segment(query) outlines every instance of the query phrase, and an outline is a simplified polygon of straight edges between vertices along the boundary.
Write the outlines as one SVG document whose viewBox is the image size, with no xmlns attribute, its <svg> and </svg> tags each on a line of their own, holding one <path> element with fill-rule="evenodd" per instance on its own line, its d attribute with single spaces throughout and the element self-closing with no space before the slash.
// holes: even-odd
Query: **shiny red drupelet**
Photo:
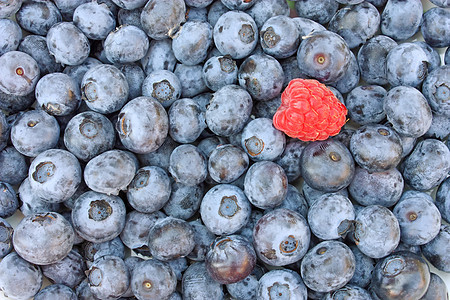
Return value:
<svg viewBox="0 0 450 300">
<path fill-rule="evenodd" d="M 277 129 L 282 131 L 290 137 L 297 138 L 303 141 L 309 141 L 324 140 L 331 136 L 338 134 L 341 128 L 346 122 L 347 109 L 325 85 L 316 80 L 308 79 L 293 79 L 281 95 L 281 104 L 273 118 L 273 124 Z"/>
</svg>

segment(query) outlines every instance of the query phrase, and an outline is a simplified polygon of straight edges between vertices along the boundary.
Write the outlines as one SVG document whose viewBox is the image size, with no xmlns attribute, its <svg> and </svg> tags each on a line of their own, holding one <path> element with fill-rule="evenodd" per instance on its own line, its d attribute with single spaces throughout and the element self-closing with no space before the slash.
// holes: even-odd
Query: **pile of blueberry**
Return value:
<svg viewBox="0 0 450 300">
<path fill-rule="evenodd" d="M 421 0 L 51 0 L 2 0 L 0 10 L 0 291 L 10 299 L 236 299 L 259 299 L 448 300 L 447 286 L 439 275 L 430 272 L 428 262 L 440 271 L 450 272 L 450 144 L 450 1 L 432 0 L 434 7 L 424 12 Z M 273 127 L 272 118 L 281 102 L 281 92 L 293 78 L 315 79 L 327 85 L 348 110 L 348 122 L 339 134 L 325 140 L 305 142 L 291 137 Z M 425 41 L 415 41 L 418 33 Z"/>
</svg>

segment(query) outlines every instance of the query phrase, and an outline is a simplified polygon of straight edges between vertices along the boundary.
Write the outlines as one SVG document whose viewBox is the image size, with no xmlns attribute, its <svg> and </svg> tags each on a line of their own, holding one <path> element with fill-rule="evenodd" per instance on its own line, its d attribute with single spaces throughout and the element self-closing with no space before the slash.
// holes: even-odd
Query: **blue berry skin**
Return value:
<svg viewBox="0 0 450 300">
<path fill-rule="evenodd" d="M 2 4 L 0 7 L 0 18 L 8 18 L 14 15 L 20 8 L 23 2 L 22 0 L 9 0 L 6 2 L 2 3 Z"/>
<path fill-rule="evenodd" d="M 308 204 L 306 200 L 302 194 L 300 193 L 296 187 L 290 184 L 289 183 L 287 194 L 285 198 L 282 203 L 278 206 L 273 209 L 281 208 L 284 208 L 292 210 L 297 212 L 303 216 L 305 218 L 307 218 L 308 210 Z M 265 213 L 272 210 L 272 209 L 267 209 L 269 210 L 265 210 Z"/>
<path fill-rule="evenodd" d="M 0 56 L 0 74 L 3 74 L 0 78 L 0 91 L 6 94 L 16 96 L 25 96 L 31 93 L 34 89 L 38 80 L 39 80 L 40 72 L 39 66 L 33 57 L 26 53 L 18 51 L 10 51 Z"/>
<path fill-rule="evenodd" d="M 34 157 L 47 150 L 53 148 L 55 148 L 58 142 L 60 133 L 60 127 L 56 119 L 56 118 L 41 110 L 31 110 L 19 114 L 17 118 L 12 125 L 11 130 L 11 141 L 16 150 L 25 156 Z"/>
<path fill-rule="evenodd" d="M 280 63 L 272 56 L 264 54 L 253 54 L 245 59 L 239 68 L 238 77 L 239 85 L 244 88 L 249 92 L 253 99 L 261 101 L 264 101 L 272 99 L 278 96 L 282 89 L 284 81 L 284 73 Z"/>
<path fill-rule="evenodd" d="M 241 149 L 233 145 L 229 144 L 220 145 L 212 151 L 208 160 L 208 168 L 209 174 L 213 180 L 219 183 L 230 183 L 236 180 L 245 173 L 249 165 L 249 159 L 246 153 Z"/>
<path fill-rule="evenodd" d="M 15 21 L 8 19 L 0 19 L 0 56 L 10 51 L 14 51 L 18 49 L 19 43 L 22 38 L 22 32 L 21 28 Z"/>
<path fill-rule="evenodd" d="M 450 118 L 444 115 L 441 115 L 433 113 L 432 121 L 431 125 L 429 129 L 424 135 L 424 137 L 442 139 L 440 140 L 445 139 L 445 137 L 449 135 L 450 131 Z"/>
<path fill-rule="evenodd" d="M 138 27 L 131 25 L 123 25 L 115 30 L 110 32 L 104 41 L 104 49 L 106 58 L 114 64 L 120 64 L 136 62 L 143 58 L 146 54 L 149 48 L 149 39 L 143 30 Z"/>
<path fill-rule="evenodd" d="M 384 88 L 378 85 L 369 85 L 367 86 L 358 86 L 349 92 L 345 100 L 345 104 L 348 110 L 349 117 L 354 121 L 362 125 L 381 122 L 385 117 L 385 113 L 383 108 L 384 98 L 387 92 Z"/>
<path fill-rule="evenodd" d="M 355 271 L 355 258 L 349 247 L 343 243 L 338 241 L 324 241 L 311 248 L 302 260 L 300 269 L 302 277 L 306 286 L 315 291 L 322 292 L 329 292 L 340 288 L 346 285 L 353 276 Z"/>
<path fill-rule="evenodd" d="M 327 24 L 333 16 L 337 11 L 339 7 L 339 3 L 334 0 L 304 0 L 300 1 L 295 1 L 295 8 L 299 16 L 305 18 L 310 19 L 323 25 Z"/>
<path fill-rule="evenodd" d="M 223 284 L 230 284 L 235 283 L 244 279 L 252 272 L 256 264 L 256 253 L 251 243 L 246 238 L 239 235 L 227 235 L 219 238 L 212 244 L 205 261 L 206 267 L 208 272 L 213 279 Z"/>
<path fill-rule="evenodd" d="M 399 135 L 392 129 L 386 126 L 375 124 L 361 126 L 352 136 L 350 142 L 350 151 L 353 156 L 356 163 L 361 167 L 370 172 L 379 172 L 388 170 L 397 166 L 401 160 L 402 150 L 402 144 Z"/>
<path fill-rule="evenodd" d="M 361 252 L 372 258 L 380 258 L 390 254 L 395 250 L 400 241 L 400 229 L 398 220 L 392 212 L 387 207 L 376 205 L 371 205 L 363 208 L 356 214 L 354 237 L 356 244 Z"/>
<path fill-rule="evenodd" d="M 72 248 L 74 239 L 74 231 L 71 224 L 60 214 L 53 212 L 30 215 L 21 220 L 14 231 L 13 240 L 14 249 L 24 259 L 34 264 L 41 265 L 51 264 L 61 260 L 68 255 Z"/>
<path fill-rule="evenodd" d="M 8 183 L 12 185 L 17 185 L 21 183 L 27 176 L 28 172 L 28 164 L 24 156 L 17 151 L 14 147 L 9 146 L 0 151 L 0 164 L 2 167 L 0 170 L 0 181 Z"/>
<path fill-rule="evenodd" d="M 86 264 L 90 267 L 95 260 L 103 256 L 107 255 L 111 255 L 119 257 L 123 259 L 125 255 L 125 247 L 123 243 L 119 237 L 113 239 L 105 242 L 95 243 L 88 241 L 83 242 L 82 246 L 83 254 Z"/>
<path fill-rule="evenodd" d="M 177 280 L 180 281 L 182 280 L 182 276 L 183 272 L 187 269 L 188 265 L 188 260 L 184 257 L 180 257 L 178 258 L 177 258 L 167 261 L 168 265 L 172 268 L 176 275 Z"/>
<path fill-rule="evenodd" d="M 437 114 L 442 115 L 446 117 L 450 117 L 450 106 L 448 102 L 450 90 L 450 77 L 449 73 L 450 69 L 450 66 L 440 66 L 428 74 L 423 83 L 422 88 L 422 92 L 428 101 L 428 103 L 432 111 Z"/>
<path fill-rule="evenodd" d="M 194 232 L 194 238 L 195 244 L 194 248 L 187 256 L 187 258 L 193 261 L 204 261 L 209 250 L 211 245 L 213 244 L 216 237 L 213 233 L 210 232 L 206 226 L 201 223 L 200 219 L 192 221 L 188 222 L 191 225 Z"/>
<path fill-rule="evenodd" d="M 300 71 L 307 75 L 324 83 L 331 83 L 335 82 L 341 78 L 347 70 L 349 64 L 352 58 L 350 53 L 351 52 L 344 39 L 334 32 L 328 31 L 320 31 L 318 32 L 314 32 L 301 42 L 297 54 L 297 60 Z"/>
<path fill-rule="evenodd" d="M 202 199 L 204 194 L 204 188 L 203 184 L 195 185 L 191 186 L 175 182 L 177 181 L 172 181 L 170 198 L 163 207 L 163 211 L 168 215 L 177 218 L 181 219 L 186 220 L 192 217 L 198 210 Z"/>
<path fill-rule="evenodd" d="M 291 299 L 306 300 L 308 293 L 307 288 L 299 274 L 291 270 L 287 269 L 283 269 L 279 270 L 273 270 L 269 271 L 263 275 L 260 279 L 258 283 L 258 287 L 256 293 L 257 299 L 265 300 L 276 299 L 283 299 L 284 297 L 288 297 L 284 299 Z"/>
<path fill-rule="evenodd" d="M 371 289 L 372 292 L 382 299 L 420 299 L 425 293 L 428 287 L 430 280 L 430 273 L 428 265 L 422 257 L 416 254 L 406 251 L 402 252 L 397 252 L 386 257 L 378 262 L 375 268 L 372 276 Z"/>
<path fill-rule="evenodd" d="M 428 60 L 428 72 L 430 72 L 437 68 L 442 65 L 441 64 L 441 58 L 439 52 L 434 48 L 430 46 L 430 45 L 423 41 L 416 41 L 414 43 L 420 46 L 425 52 L 427 56 Z"/>
<path fill-rule="evenodd" d="M 115 139 L 114 128 L 111 122 L 102 114 L 91 111 L 86 111 L 72 117 L 66 127 L 64 134 L 64 144 L 67 149 L 79 159 L 86 162 L 98 155 L 104 152 L 112 149 L 115 143 Z"/>
<path fill-rule="evenodd" d="M 14 114 L 26 109 L 30 108 L 35 101 L 34 94 L 32 92 L 25 96 L 17 96 L 5 93 L 0 90 L 0 109 L 2 109 L 4 113 Z"/>
<path fill-rule="evenodd" d="M 193 8 L 198 8 L 196 9 L 204 8 L 208 7 L 213 1 L 214 0 L 185 0 L 186 4 L 192 9 Z"/>
<path fill-rule="evenodd" d="M 24 216 L 28 216 L 36 213 L 57 212 L 62 212 L 63 208 L 63 203 L 51 203 L 46 201 L 42 198 L 36 195 L 30 184 L 28 177 L 26 177 L 20 185 L 18 191 L 21 202 L 20 211 Z"/>
<path fill-rule="evenodd" d="M 436 268 L 441 271 L 450 272 L 450 225 L 443 223 L 437 236 L 433 240 L 426 244 L 421 246 L 422 252 L 425 258 Z"/>
<path fill-rule="evenodd" d="M 186 65 L 196 65 L 201 63 L 206 59 L 207 51 L 210 47 L 213 41 L 213 27 L 208 22 L 196 21 L 188 21 L 182 25 L 179 31 L 174 36 L 172 40 L 172 49 L 177 60 Z"/>
<path fill-rule="evenodd" d="M 427 290 L 423 297 L 420 299 L 424 300 L 428 300 L 439 299 L 446 300 L 448 297 L 448 289 L 446 284 L 444 280 L 438 275 L 434 273 L 430 273 L 430 282 Z"/>
<path fill-rule="evenodd" d="M 183 98 L 175 101 L 170 107 L 168 112 L 169 124 L 169 134 L 173 140 L 179 143 L 192 143 L 199 138 L 204 129 L 207 127 L 205 120 L 204 112 L 198 104 L 193 99 L 187 98 Z"/>
<path fill-rule="evenodd" d="M 235 60 L 233 60 L 229 55 L 221 56 L 214 56 L 208 59 L 203 66 L 203 79 L 207 87 L 212 90 L 215 91 L 226 85 L 236 84 L 237 80 L 238 72 L 238 68 Z"/>
<path fill-rule="evenodd" d="M 401 231 L 401 241 L 409 245 L 422 245 L 427 243 L 436 237 L 439 232 L 441 224 L 441 215 L 438 209 L 433 202 L 433 199 L 427 193 L 410 190 L 404 193 L 399 201 L 392 210 L 399 223 Z"/>
<path fill-rule="evenodd" d="M 53 25 L 48 31 L 46 39 L 47 39 L 47 46 L 50 52 L 55 58 L 57 62 L 67 65 L 77 65 L 82 63 L 89 56 L 90 50 L 90 44 L 88 39 L 79 28 L 70 22 L 61 22 Z"/>
<path fill-rule="evenodd" d="M 214 27 L 221 15 L 225 14 L 224 13 L 234 9 L 230 9 L 221 2 L 223 1 L 213 1 L 213 3 L 209 6 L 207 18 L 208 22 Z"/>
<path fill-rule="evenodd" d="M 450 32 L 449 28 L 450 24 L 450 13 L 448 9 L 437 7 L 433 7 L 426 11 L 423 15 L 421 26 L 421 32 L 426 43 L 432 47 L 439 48 L 446 47 L 450 46 L 450 37 L 449 39 Z"/>
<path fill-rule="evenodd" d="M 348 186 L 353 178 L 355 170 L 355 164 L 349 150 L 341 143 L 331 139 L 324 141 L 318 141 L 308 144 L 302 152 L 300 161 L 302 173 L 302 176 L 306 183 L 313 188 L 325 192 L 335 192 Z"/>
<path fill-rule="evenodd" d="M 36 294 L 34 298 L 36 300 L 54 299 L 58 299 L 77 300 L 78 298 L 74 290 L 71 288 L 63 284 L 52 284 L 48 286 L 47 286 Z"/>
<path fill-rule="evenodd" d="M 157 149 L 155 151 L 143 154 L 136 154 L 139 161 L 142 166 L 156 166 L 168 171 L 170 158 L 170 155 L 172 152 L 179 144 L 172 139 L 169 134 L 164 141 L 162 145 Z"/>
<path fill-rule="evenodd" d="M 432 120 L 432 113 L 427 101 L 423 94 L 415 88 L 408 86 L 398 86 L 389 90 L 385 98 L 384 105 L 384 109 L 389 122 L 391 123 L 393 127 L 399 134 L 411 137 L 420 137 L 430 128 Z"/>
<path fill-rule="evenodd" d="M 175 180 L 179 183 L 192 186 L 197 185 L 201 183 L 206 180 L 207 174 L 207 161 L 206 159 L 197 147 L 191 144 L 184 144 L 179 146 L 174 149 L 170 156 L 169 172 Z"/>
<path fill-rule="evenodd" d="M 131 275 L 130 285 L 134 295 L 139 299 L 167 299 L 176 290 L 177 280 L 175 272 L 172 269 L 167 263 L 159 261 L 155 259 L 150 259 L 139 263 L 138 267 L 134 268 Z"/>
<path fill-rule="evenodd" d="M 243 11 L 248 9 L 254 5 L 254 4 L 259 1 L 251 0 L 221 0 L 220 2 L 226 7 L 230 10 L 239 10 Z"/>
<path fill-rule="evenodd" d="M 4 112 L 2 111 L 0 111 L 0 151 L 3 151 L 7 145 L 9 141 L 10 137 L 10 129 L 11 131 L 10 125 Z"/>
<path fill-rule="evenodd" d="M 75 288 L 82 280 L 86 278 L 85 272 L 87 268 L 84 260 L 82 256 L 75 250 L 71 250 L 68 255 L 61 260 L 52 264 L 44 265 L 40 267 L 44 276 L 49 279 L 56 284 L 62 284 L 71 288 Z"/>
<path fill-rule="evenodd" d="M 150 0 L 145 5 L 141 14 L 141 24 L 144 30 L 151 39 L 160 40 L 170 37 L 178 30 L 181 24 L 185 21 L 186 7 L 185 2 L 181 0 L 172 1 L 168 2 L 163 0 Z"/>
<path fill-rule="evenodd" d="M 296 23 L 298 27 L 299 32 L 302 39 L 310 34 L 314 32 L 326 30 L 324 26 L 319 23 L 308 18 L 300 17 L 295 17 L 293 18 L 292 18 Z"/>
<path fill-rule="evenodd" d="M 200 299 L 215 299 L 220 300 L 224 299 L 222 284 L 216 281 L 211 277 L 207 271 L 205 262 L 195 262 L 189 266 L 187 270 L 184 272 L 182 280 L 182 293 L 183 299 L 189 300 Z"/>
<path fill-rule="evenodd" d="M 110 196 L 92 191 L 88 191 L 80 196 L 76 201 L 72 211 L 72 223 L 75 230 L 79 235 L 85 239 L 94 243 L 99 243 L 111 240 L 118 236 L 125 226 L 125 220 L 126 216 L 125 205 L 120 197 L 111 195 Z"/>
<path fill-rule="evenodd" d="M 145 73 L 148 75 L 154 71 L 159 70 L 167 70 L 173 72 L 175 68 L 177 61 L 174 55 L 172 48 L 172 39 L 164 39 L 162 40 L 151 40 L 149 45 L 149 49 L 146 55 L 141 61 L 142 67 Z"/>
<path fill-rule="evenodd" d="M 22 5 L 16 14 L 16 19 L 19 24 L 21 28 L 33 34 L 45 36 L 52 25 L 62 21 L 62 16 L 56 5 L 52 2 L 30 1 L 25 1 Z"/>
<path fill-rule="evenodd" d="M 355 285 L 348 284 L 343 287 L 332 292 L 330 292 L 322 299 L 324 300 L 328 300 L 339 299 L 339 296 L 343 298 L 348 297 L 348 299 L 360 300 L 371 299 L 371 296 L 369 292 L 363 288 Z"/>
<path fill-rule="evenodd" d="M 243 129 L 241 137 L 241 146 L 253 161 L 272 161 L 278 159 L 282 154 L 285 148 L 286 142 L 286 137 L 283 132 L 275 129 L 270 118 L 258 118 L 249 122 Z"/>
<path fill-rule="evenodd" d="M 300 261 L 304 256 L 308 250 L 311 234 L 309 227 L 306 220 L 303 216 L 296 212 L 288 209 L 280 208 L 267 213 L 258 220 L 253 230 L 253 245 L 257 255 L 260 260 L 265 263 L 272 266 L 285 266 Z"/>
<path fill-rule="evenodd" d="M 236 232 L 238 234 L 245 237 L 249 241 L 253 242 L 253 231 L 254 227 L 257 222 L 264 214 L 259 210 L 252 210 L 249 220 L 241 229 Z"/>
<path fill-rule="evenodd" d="M 193 249 L 195 245 L 194 236 L 194 232 L 191 225 L 186 221 L 177 218 L 167 217 L 157 221 L 154 226 L 151 227 L 148 237 L 148 243 L 149 249 L 153 257 L 162 261 L 166 261 L 187 256 Z"/>
<path fill-rule="evenodd" d="M 450 65 L 450 47 L 447 47 L 447 48 L 444 54 L 444 61 L 445 65 Z"/>
<path fill-rule="evenodd" d="M 125 75 L 115 66 L 104 64 L 91 67 L 84 75 L 81 85 L 82 96 L 89 108 L 94 111 L 104 114 L 112 113 L 121 109 L 128 100 L 129 88 Z"/>
<path fill-rule="evenodd" d="M 4 182 L 0 182 L 0 217 L 3 218 L 8 218 L 12 216 L 16 211 L 19 207 L 19 202 L 15 191 L 13 187 L 8 183 Z"/>
<path fill-rule="evenodd" d="M 12 226 L 4 219 L 0 217 L 0 258 L 3 258 L 10 253 L 13 248 L 12 237 L 14 230 Z"/>
<path fill-rule="evenodd" d="M 241 59 L 247 57 L 255 48 L 258 42 L 258 29 L 257 25 L 252 17 L 246 13 L 241 11 L 230 11 L 221 15 L 214 26 L 213 33 L 214 44 L 222 55 L 229 55 L 234 59 Z"/>
<path fill-rule="evenodd" d="M 292 139 L 287 142 L 284 150 L 280 157 L 274 161 L 278 164 L 283 168 L 285 172 L 289 182 L 293 182 L 301 176 L 301 155 L 307 144 L 306 142 L 301 141 L 297 139 Z"/>
<path fill-rule="evenodd" d="M 66 116 L 74 112 L 79 107 L 81 99 L 80 90 L 73 78 L 66 74 L 55 72 L 44 76 L 37 82 L 35 90 L 36 104 L 49 114 L 56 116 Z"/>
<path fill-rule="evenodd" d="M 49 149 L 39 154 L 32 162 L 29 168 L 28 177 L 31 187 L 36 195 L 48 202 L 63 202 L 69 199 L 76 191 L 82 179 L 82 172 L 80 164 L 76 157 L 73 154 L 66 150 L 56 149 Z"/>
<path fill-rule="evenodd" d="M 425 139 L 417 144 L 412 152 L 404 161 L 401 166 L 401 170 L 406 183 L 414 189 L 421 191 L 425 191 L 436 187 L 447 177 L 450 170 L 450 151 L 442 141 L 435 139 Z"/>
<path fill-rule="evenodd" d="M 361 252 L 356 245 L 349 246 L 355 257 L 355 272 L 352 278 L 348 283 L 354 285 L 364 288 L 368 286 L 371 280 L 372 273 L 376 263 L 374 259 L 369 257 Z"/>
<path fill-rule="evenodd" d="M 390 207 L 396 204 L 400 198 L 402 194 L 404 186 L 404 180 L 401 173 L 396 168 L 392 168 L 385 171 L 377 172 L 370 172 L 363 168 L 357 167 L 355 171 L 355 175 L 348 188 L 348 190 L 353 200 L 357 201 L 361 205 L 365 206 L 374 205 L 379 205 L 387 207 Z"/>
<path fill-rule="evenodd" d="M 177 64 L 173 73 L 177 76 L 181 83 L 182 89 L 181 97 L 187 98 L 191 98 L 196 96 L 202 93 L 207 91 L 208 89 L 203 80 L 203 67 L 201 64 L 195 65 Z"/>
<path fill-rule="evenodd" d="M 106 255 L 95 260 L 91 267 L 87 272 L 89 282 L 89 286 L 93 296 L 102 299 L 113 298 L 117 298 L 126 292 L 130 282 L 130 275 L 123 259 L 116 256 Z"/>
<path fill-rule="evenodd" d="M 130 10 L 122 8 L 120 8 L 117 13 L 117 20 L 119 25 L 132 25 L 137 27 L 141 29 L 143 29 L 141 23 L 140 16 L 142 12 L 142 8 L 138 8 Z"/>
<path fill-rule="evenodd" d="M 390 50 L 386 58 L 386 71 L 387 79 L 392 86 L 408 86 L 417 87 L 422 83 L 426 76 L 428 71 L 428 64 L 429 60 L 425 51 L 421 47 L 414 43 L 403 43 Z"/>
<path fill-rule="evenodd" d="M 381 32 L 397 41 L 403 41 L 413 36 L 419 29 L 421 23 L 423 11 L 422 1 L 416 0 L 410 1 L 394 0 L 388 0 L 381 14 Z"/>
<path fill-rule="evenodd" d="M 244 191 L 250 202 L 255 206 L 262 209 L 273 208 L 281 204 L 286 196 L 288 183 L 287 177 L 282 167 L 275 163 L 270 161 L 261 161 L 253 164 L 248 170 L 245 176 L 244 185 Z"/>
<path fill-rule="evenodd" d="M 88 57 L 82 64 L 74 66 L 66 66 L 62 72 L 70 76 L 76 81 L 77 85 L 77 86 L 81 87 L 82 80 L 84 75 L 91 67 L 102 64 L 99 60 L 92 57 Z"/>
<path fill-rule="evenodd" d="M 41 288 L 43 281 L 42 273 L 39 267 L 21 258 L 16 252 L 12 252 L 3 258 L 0 263 L 0 290 L 9 297 L 16 299 L 28 299 L 33 297 L 38 293 Z"/>
<path fill-rule="evenodd" d="M 431 2 L 435 5 L 439 7 L 446 8 L 450 7 L 450 2 L 449 4 L 448 0 L 430 0 L 430 2 Z"/>
<path fill-rule="evenodd" d="M 283 88 L 286 88 L 290 81 L 296 78 L 300 78 L 307 79 L 308 77 L 306 74 L 302 73 L 302 72 L 299 68 L 296 55 L 293 55 L 289 57 L 284 59 L 279 59 L 279 61 L 283 70 L 284 78 Z"/>
<path fill-rule="evenodd" d="M 242 280 L 238 282 L 226 285 L 226 288 L 229 294 L 236 299 L 247 300 L 256 299 L 256 294 L 259 283 L 259 279 L 264 275 L 264 270 L 260 265 L 256 265 L 252 272 L 247 277 Z"/>
<path fill-rule="evenodd" d="M 330 21 L 327 29 L 337 33 L 344 38 L 351 49 L 358 47 L 374 36 L 380 26 L 381 19 L 380 14 L 374 5 L 368 2 L 364 2 L 353 6 L 349 6 L 342 8 L 336 12 Z"/>
<path fill-rule="evenodd" d="M 355 214 L 353 206 L 349 198 L 338 194 L 328 194 L 321 197 L 311 205 L 308 211 L 308 223 L 313 234 L 322 240 L 329 240 L 341 238 L 343 228 L 340 227 L 346 225 L 344 223 L 355 220 Z"/>
<path fill-rule="evenodd" d="M 349 92 L 357 86 L 360 80 L 360 71 L 358 63 L 356 58 L 352 51 L 350 53 L 350 61 L 346 71 L 341 78 L 334 82 L 329 84 L 336 88 L 339 93 L 344 94 Z M 338 98 L 339 100 L 339 96 L 335 96 Z"/>
<path fill-rule="evenodd" d="M 170 107 L 176 100 L 180 98 L 182 91 L 182 85 L 180 79 L 172 72 L 168 70 L 155 70 L 146 76 L 142 84 L 142 94 L 145 96 L 151 97 L 157 100 L 166 108 Z"/>
<path fill-rule="evenodd" d="M 204 225 L 208 228 L 209 231 L 217 235 L 227 235 L 235 233 L 243 227 L 248 222 L 251 212 L 251 205 L 244 193 L 239 187 L 229 184 L 218 184 L 210 189 L 204 196 L 200 205 L 200 215 Z"/>
<path fill-rule="evenodd" d="M 108 35 L 116 26 L 116 22 L 114 14 L 110 10 L 107 5 L 95 2 L 90 2 L 79 5 L 76 9 L 73 14 L 73 22 L 89 39 L 94 40 L 104 40 Z"/>
<path fill-rule="evenodd" d="M 390 50 L 394 48 L 398 45 L 392 38 L 384 35 L 377 35 L 363 44 L 359 50 L 357 56 L 358 64 L 360 68 L 361 78 L 369 84 L 384 85 L 388 83 L 386 72 L 387 67 L 386 62 L 387 56 Z"/>
<path fill-rule="evenodd" d="M 145 78 L 145 73 L 139 65 L 135 63 L 131 63 L 129 64 L 123 64 L 118 67 L 120 71 L 124 74 L 127 80 L 129 86 L 129 90 L 128 99 L 131 100 L 138 97 L 142 95 L 142 85 Z"/>
<path fill-rule="evenodd" d="M 253 105 L 252 99 L 249 93 L 244 89 L 236 85 L 226 85 L 215 92 L 205 113 L 205 117 L 208 128 L 214 133 L 219 136 L 224 136 L 226 137 L 235 135 L 243 129 L 249 119 Z M 233 102 L 229 100 L 233 98 Z"/>
<path fill-rule="evenodd" d="M 126 258 L 125 257 L 124 261 L 129 273 L 130 277 L 130 283 L 127 289 L 127 290 L 121 297 L 125 298 L 128 297 L 134 297 L 134 294 L 132 290 L 131 280 L 131 276 L 133 271 L 140 263 L 144 261 L 144 259 L 140 257 L 134 256 L 130 256 Z"/>
<path fill-rule="evenodd" d="M 131 10 L 143 7 L 146 3 L 148 1 L 142 0 L 112 0 L 113 4 L 114 3 L 119 7 L 123 9 Z"/>
<path fill-rule="evenodd" d="M 127 192 L 127 198 L 130 205 L 137 210 L 144 213 L 150 213 L 158 211 L 167 203 L 171 194 L 171 184 L 170 179 L 166 172 L 162 168 L 153 166 L 146 166 L 139 169 L 133 179 L 133 181 L 129 184 Z"/>
<path fill-rule="evenodd" d="M 256 118 L 267 118 L 272 119 L 281 103 L 281 93 L 280 95 L 272 99 L 265 101 L 259 101 L 255 102 L 253 107 L 252 114 Z M 294 59 L 296 60 L 295 56 Z"/>
<path fill-rule="evenodd" d="M 285 15 L 279 15 L 270 18 L 262 25 L 260 32 L 260 43 L 264 52 L 278 59 L 289 57 L 296 53 L 300 42 L 300 34 L 297 23 L 291 18 Z"/>
<path fill-rule="evenodd" d="M 442 182 L 437 191 L 435 204 L 439 210 L 442 217 L 445 221 L 449 222 L 450 218 L 450 179 L 448 178 Z"/>
</svg>

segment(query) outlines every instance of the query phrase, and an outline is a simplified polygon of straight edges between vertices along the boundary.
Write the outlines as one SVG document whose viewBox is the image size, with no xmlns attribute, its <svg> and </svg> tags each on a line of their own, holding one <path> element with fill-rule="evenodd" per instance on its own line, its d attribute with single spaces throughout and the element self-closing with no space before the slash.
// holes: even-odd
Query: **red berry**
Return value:
<svg viewBox="0 0 450 300">
<path fill-rule="evenodd" d="M 273 124 L 277 129 L 282 131 L 290 137 L 297 138 L 303 141 L 309 141 L 324 140 L 331 136 L 338 134 L 341 128 L 346 122 L 347 109 L 325 85 L 316 80 L 308 79 L 293 79 L 281 95 L 281 105 L 278 109 L 273 118 Z"/>
</svg>

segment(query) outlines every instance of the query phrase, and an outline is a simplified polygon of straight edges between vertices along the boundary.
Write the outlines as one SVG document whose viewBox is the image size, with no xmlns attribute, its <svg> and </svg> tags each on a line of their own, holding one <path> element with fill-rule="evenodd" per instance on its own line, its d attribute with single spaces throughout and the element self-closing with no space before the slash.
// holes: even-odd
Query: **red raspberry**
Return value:
<svg viewBox="0 0 450 300">
<path fill-rule="evenodd" d="M 273 118 L 273 124 L 277 129 L 282 131 L 290 137 L 297 138 L 303 141 L 309 141 L 324 140 L 331 136 L 338 134 L 341 128 L 346 122 L 347 109 L 325 85 L 316 80 L 304 79 L 292 79 L 289 84 L 281 96 L 281 105 L 278 109 Z"/>
</svg>

